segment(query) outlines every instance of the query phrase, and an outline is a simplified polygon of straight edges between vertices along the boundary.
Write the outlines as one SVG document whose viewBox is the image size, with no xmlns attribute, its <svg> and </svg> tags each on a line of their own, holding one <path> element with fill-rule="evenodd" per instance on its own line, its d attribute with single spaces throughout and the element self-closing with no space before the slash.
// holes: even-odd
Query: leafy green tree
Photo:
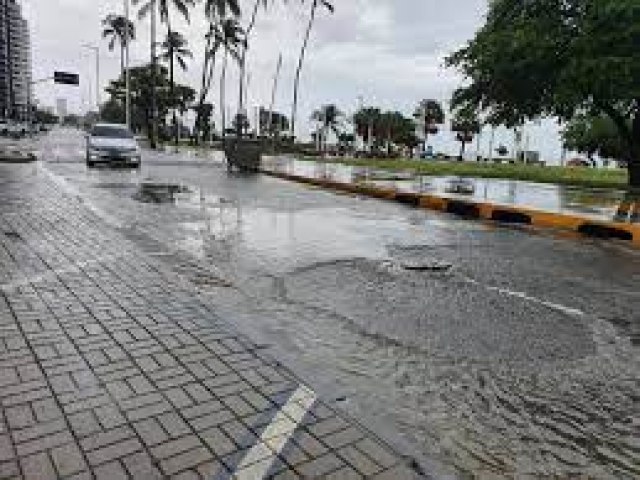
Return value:
<svg viewBox="0 0 640 480">
<path fill-rule="evenodd" d="M 467 144 L 473 141 L 474 136 L 480 132 L 481 125 L 475 111 L 469 108 L 463 108 L 456 111 L 451 126 L 451 130 L 456 133 L 456 138 L 461 144 L 461 148 L 459 156 L 459 160 L 463 160 Z"/>
<path fill-rule="evenodd" d="M 486 23 L 468 44 L 448 58 L 447 63 L 460 69 L 470 80 L 469 86 L 457 90 L 452 101 L 454 106 L 469 105 L 486 112 L 490 124 L 522 125 L 525 120 L 544 115 L 555 116 L 567 121 L 583 111 L 593 116 L 605 115 L 611 119 L 622 139 L 629 168 L 630 186 L 640 187 L 640 61 L 640 10 L 637 0 L 494 0 L 490 5 Z"/>
<path fill-rule="evenodd" d="M 310 38 L 311 31 L 315 22 L 317 11 L 319 7 L 323 7 L 332 14 L 334 11 L 334 7 L 328 0 L 312 0 L 310 15 L 305 34 L 295 74 L 294 82 L 293 97 L 291 120 L 291 137 L 295 138 L 295 133 L 297 110 L 298 106 L 299 88 L 300 81 L 303 64 L 308 46 Z"/>
<path fill-rule="evenodd" d="M 100 118 L 104 121 L 110 123 L 117 123 L 124 124 L 126 120 L 126 115 L 124 103 L 112 97 L 106 102 L 101 105 L 100 110 Z"/>
<path fill-rule="evenodd" d="M 399 112 L 386 112 L 381 115 L 380 124 L 378 131 L 378 137 L 386 141 L 387 154 L 391 155 L 393 146 L 404 146 L 412 149 L 418 145 L 419 141 L 416 135 L 416 125 L 414 121 L 406 117 Z"/>
<path fill-rule="evenodd" d="M 596 154 L 604 158 L 610 158 L 618 160 L 626 160 L 624 157 L 625 151 L 622 139 L 617 128 L 610 118 L 605 116 L 597 116 L 579 115 L 568 123 L 562 134 L 563 145 L 566 149 L 586 154 L 593 164 L 593 158 Z"/>
<path fill-rule="evenodd" d="M 202 140 L 208 139 L 211 135 L 212 121 L 212 116 L 214 108 L 214 105 L 210 103 L 198 103 L 191 107 L 196 112 L 195 133 L 195 138 L 198 143 Z"/>
<path fill-rule="evenodd" d="M 40 124 L 51 125 L 59 122 L 58 116 L 48 111 L 37 108 L 34 108 L 33 113 L 33 121 Z"/>
<path fill-rule="evenodd" d="M 380 109 L 375 107 L 365 107 L 354 113 L 353 120 L 357 134 L 362 138 L 365 143 L 375 143 L 381 128 L 382 113 Z"/>
<path fill-rule="evenodd" d="M 438 133 L 438 125 L 444 124 L 445 118 L 445 114 L 441 105 L 437 100 L 429 99 L 421 100 L 413 116 L 418 120 L 418 124 L 423 128 L 422 134 L 424 135 L 424 149 L 426 149 L 429 135 Z"/>
<path fill-rule="evenodd" d="M 390 153 L 394 146 L 403 146 L 413 150 L 420 142 L 416 135 L 416 123 L 410 118 L 408 118 L 399 112 L 383 112 L 379 108 L 371 107 L 366 107 L 355 113 L 353 120 L 356 130 L 357 135 L 363 138 L 365 142 L 370 144 L 376 149 L 386 146 L 387 153 Z"/>
<path fill-rule="evenodd" d="M 157 82 L 155 90 L 156 104 L 160 119 L 163 123 L 171 106 L 176 105 L 182 112 L 195 99 L 195 92 L 191 87 L 179 84 L 175 86 L 175 98 L 171 98 L 168 71 L 165 66 L 159 66 L 155 75 L 152 64 L 130 68 L 130 84 L 132 115 L 131 120 L 134 131 L 146 131 L 151 140 L 153 133 L 153 121 L 154 89 L 151 78 L 155 77 Z M 107 103 L 116 111 L 116 106 L 111 102 L 117 102 L 124 113 L 125 91 L 125 79 L 121 77 L 111 82 L 106 90 L 111 97 Z"/>
<path fill-rule="evenodd" d="M 110 14 L 102 20 L 103 29 L 102 36 L 109 39 L 108 47 L 109 51 L 113 51 L 117 42 L 119 44 L 120 48 L 121 75 L 124 75 L 125 69 L 125 51 L 126 47 L 131 41 L 135 40 L 135 26 L 132 21 L 121 15 Z"/>
</svg>

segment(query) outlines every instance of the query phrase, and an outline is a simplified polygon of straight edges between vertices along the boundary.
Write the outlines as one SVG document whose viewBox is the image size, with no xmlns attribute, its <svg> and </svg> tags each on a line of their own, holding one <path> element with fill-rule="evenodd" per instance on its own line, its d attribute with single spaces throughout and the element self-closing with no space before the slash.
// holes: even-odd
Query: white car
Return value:
<svg viewBox="0 0 640 480">
<path fill-rule="evenodd" d="M 94 125 L 87 137 L 86 160 L 87 166 L 92 167 L 98 163 L 115 164 L 123 164 L 135 167 L 139 167 L 141 162 L 141 152 L 138 144 L 131 131 L 126 125 L 101 123 Z"/>
</svg>

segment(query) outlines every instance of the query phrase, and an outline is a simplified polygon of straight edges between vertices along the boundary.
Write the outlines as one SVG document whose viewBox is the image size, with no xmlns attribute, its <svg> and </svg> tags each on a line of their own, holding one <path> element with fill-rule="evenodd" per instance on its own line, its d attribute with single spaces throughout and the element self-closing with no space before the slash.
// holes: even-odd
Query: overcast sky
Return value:
<svg viewBox="0 0 640 480">
<path fill-rule="evenodd" d="M 443 59 L 447 54 L 464 44 L 482 24 L 489 0 L 334 0 L 335 14 L 321 11 L 317 17 L 302 78 L 299 116 L 300 134 L 307 135 L 311 127 L 308 119 L 312 110 L 325 103 L 335 103 L 348 115 L 357 109 L 361 96 L 365 104 L 411 113 L 421 98 L 436 98 L 446 104 L 452 92 L 462 80 L 455 72 L 444 68 Z M 46 85 L 38 86 L 36 92 L 43 105 L 54 105 L 56 97 L 67 97 L 71 110 L 83 111 L 95 105 L 95 56 L 83 44 L 100 45 L 101 89 L 119 74 L 119 51 L 108 52 L 106 41 L 101 40 L 101 21 L 108 13 L 123 13 L 123 0 L 22 0 L 23 8 L 31 26 L 34 78 L 49 77 L 54 69 L 80 72 L 82 84 L 80 88 Z M 275 0 L 268 11 L 261 10 L 257 25 L 251 38 L 248 66 L 250 80 L 248 104 L 268 106 L 273 75 L 279 53 L 283 54 L 284 62 L 275 108 L 289 115 L 291 105 L 293 77 L 311 2 Z M 187 72 L 178 72 L 178 80 L 196 87 L 201 70 L 204 25 L 201 6 L 193 11 L 190 25 L 178 20 L 179 29 L 188 37 L 194 56 Z M 530 149 L 541 150 L 548 161 L 555 161 L 561 155 L 554 122 L 550 121 L 540 127 L 532 125 L 527 128 Z M 132 64 L 142 64 L 149 59 L 149 21 L 137 21 L 137 40 L 132 47 Z M 446 128 L 431 142 L 438 151 L 455 152 L 457 148 L 450 130 Z M 229 78 L 229 109 L 237 105 L 237 83 L 233 72 Z M 513 147 L 513 134 L 499 130 L 495 143 Z M 481 151 L 486 154 L 490 135 L 486 131 L 481 140 Z M 254 0 L 241 0 L 245 13 L 244 24 Z M 209 100 L 218 104 L 217 83 Z M 137 8 L 131 7 L 134 20 Z M 158 37 L 165 34 L 161 26 Z"/>
</svg>

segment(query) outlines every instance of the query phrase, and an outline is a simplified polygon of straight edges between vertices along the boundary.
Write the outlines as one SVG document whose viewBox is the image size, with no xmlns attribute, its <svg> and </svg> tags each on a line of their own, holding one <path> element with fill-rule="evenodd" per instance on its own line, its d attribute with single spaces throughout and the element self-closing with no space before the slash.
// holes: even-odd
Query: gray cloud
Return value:
<svg viewBox="0 0 640 480">
<path fill-rule="evenodd" d="M 336 13 L 320 12 L 314 30 L 301 85 L 300 123 L 304 133 L 309 127 L 307 119 L 314 108 L 323 103 L 336 101 L 347 113 L 357 108 L 357 96 L 364 96 L 365 102 L 410 113 L 421 98 L 431 97 L 446 101 L 461 80 L 457 73 L 443 68 L 444 56 L 467 41 L 481 24 L 487 9 L 487 0 L 334 0 Z M 84 43 L 101 44 L 102 88 L 120 72 L 118 52 L 109 52 L 100 38 L 100 20 L 109 13 L 121 13 L 124 0 L 23 0 L 25 11 L 31 23 L 35 78 L 49 76 L 54 69 L 78 70 L 84 82 L 80 89 L 42 85 L 36 91 L 43 104 L 52 105 L 58 95 L 69 97 L 71 106 L 83 111 L 91 106 L 95 94 L 93 58 L 91 52 L 80 47 Z M 284 61 L 281 85 L 277 97 L 277 108 L 288 113 L 290 109 L 293 74 L 308 14 L 309 3 L 290 0 L 287 5 L 278 1 L 266 12 L 261 12 L 251 43 L 248 67 L 251 79 L 249 103 L 266 105 L 270 96 L 271 79 L 278 54 L 282 53 Z M 179 73 L 179 80 L 197 86 L 203 46 L 204 23 L 197 8 L 190 25 L 178 20 L 177 24 L 190 40 L 195 57 L 187 73 Z M 138 40 L 131 51 L 134 65 L 148 60 L 149 31 L 148 21 L 138 21 Z M 450 134 L 443 133 L 442 149 L 456 150 Z M 235 92 L 236 74 L 232 72 L 229 79 L 231 92 Z M 254 0 L 243 0 L 244 11 L 248 11 Z M 234 108 L 236 100 L 232 94 L 229 108 Z M 218 103 L 216 95 L 211 100 Z M 505 141 L 510 137 L 503 133 Z"/>
</svg>

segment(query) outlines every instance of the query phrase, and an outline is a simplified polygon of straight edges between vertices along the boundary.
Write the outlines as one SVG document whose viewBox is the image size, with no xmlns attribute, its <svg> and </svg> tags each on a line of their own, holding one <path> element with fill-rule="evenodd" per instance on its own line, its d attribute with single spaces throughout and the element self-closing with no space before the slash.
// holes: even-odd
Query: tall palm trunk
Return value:
<svg viewBox="0 0 640 480">
<path fill-rule="evenodd" d="M 121 43 L 121 56 L 120 60 L 121 66 L 121 79 L 124 79 L 125 73 L 125 43 Z"/>
<path fill-rule="evenodd" d="M 157 112 L 157 94 L 156 90 L 157 80 L 157 69 L 156 38 L 156 17 L 157 13 L 156 8 L 156 0 L 152 0 L 151 13 L 151 62 L 152 66 L 151 83 L 151 112 L 152 120 L 150 140 L 150 147 L 154 150 L 157 146 L 157 135 L 158 131 Z"/>
<path fill-rule="evenodd" d="M 179 140 L 177 120 L 175 90 L 174 67 L 175 63 L 174 54 L 174 50 L 171 25 L 169 19 L 167 19 L 167 35 L 169 51 L 169 66 L 170 88 L 170 95 L 172 114 L 172 119 L 174 144 L 177 148 Z"/>
<path fill-rule="evenodd" d="M 204 130 L 202 117 L 204 117 L 202 113 L 204 104 L 211 85 L 211 79 L 213 72 L 214 59 L 210 53 L 211 49 L 211 39 L 207 37 L 207 41 L 205 47 L 203 68 L 201 78 L 200 94 L 198 99 L 198 103 L 196 121 L 196 130 L 197 128 L 196 143 L 200 144 L 200 133 Z"/>
<path fill-rule="evenodd" d="M 224 148 L 226 140 L 226 76 L 228 61 L 228 53 L 225 49 L 225 53 L 223 61 L 222 68 L 220 84 L 220 97 L 221 119 L 222 136 L 223 148 Z"/>
<path fill-rule="evenodd" d="M 300 78 L 304 60 L 310 37 L 310 35 L 315 19 L 318 4 L 318 0 L 314 0 L 311 9 L 310 17 L 305 34 L 304 41 L 302 46 L 294 81 L 294 92 L 292 109 L 291 120 L 291 137 L 295 139 L 296 116 L 297 114 L 299 89 Z"/>
<path fill-rule="evenodd" d="M 246 66 L 246 59 L 248 48 L 248 38 L 256 24 L 259 7 L 263 0 L 256 0 L 254 6 L 250 22 L 245 32 L 245 42 L 243 46 L 239 62 L 239 79 L 240 77 L 239 86 L 238 114 L 244 113 L 245 99 L 245 88 Z"/>
</svg>

